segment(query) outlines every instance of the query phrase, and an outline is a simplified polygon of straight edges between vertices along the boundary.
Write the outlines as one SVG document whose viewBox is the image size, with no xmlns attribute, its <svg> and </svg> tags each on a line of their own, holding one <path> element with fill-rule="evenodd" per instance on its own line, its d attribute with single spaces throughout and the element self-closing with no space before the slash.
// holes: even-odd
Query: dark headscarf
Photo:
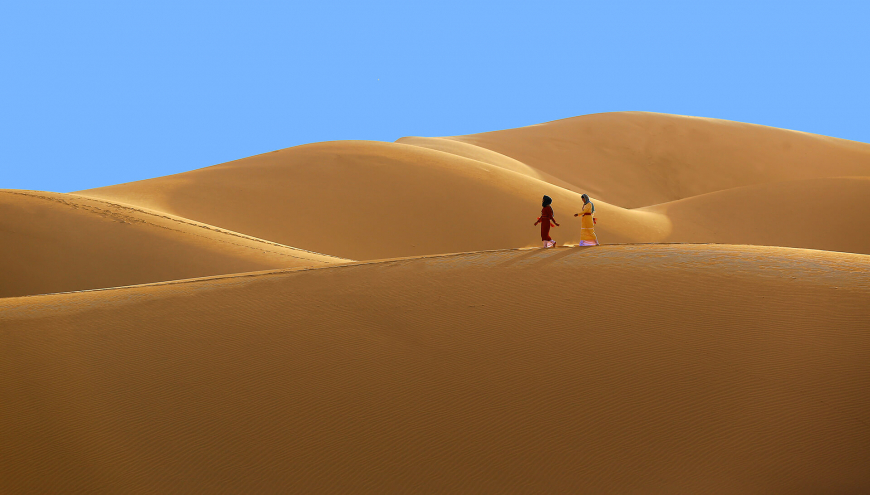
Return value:
<svg viewBox="0 0 870 495">
<path fill-rule="evenodd" d="M 551 204 L 552 202 L 552 200 L 549 196 L 545 195 L 544 194 L 542 202 L 542 206 L 545 207 Z"/>
<path fill-rule="evenodd" d="M 595 207 L 591 202 L 588 195 L 586 194 L 582 194 L 581 198 L 583 199 L 584 203 L 588 203 L 592 204 L 592 206 L 591 213 L 594 213 L 595 211 Z"/>
</svg>

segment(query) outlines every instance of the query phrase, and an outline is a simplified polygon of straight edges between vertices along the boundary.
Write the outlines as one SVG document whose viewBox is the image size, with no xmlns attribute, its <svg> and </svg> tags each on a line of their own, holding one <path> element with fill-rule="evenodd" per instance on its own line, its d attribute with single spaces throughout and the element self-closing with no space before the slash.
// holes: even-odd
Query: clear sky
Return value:
<svg viewBox="0 0 870 495">
<path fill-rule="evenodd" d="M 640 110 L 730 119 L 870 142 L 870 2 L 731 1 L 643 2 L 596 1 L 550 2 L 403 1 L 399 2 L 257 1 L 26 1 L 0 2 L 0 187 L 66 192 L 180 172 L 309 142 L 349 139 L 392 141 L 406 135 L 456 135 L 522 126 L 589 113 Z"/>
</svg>

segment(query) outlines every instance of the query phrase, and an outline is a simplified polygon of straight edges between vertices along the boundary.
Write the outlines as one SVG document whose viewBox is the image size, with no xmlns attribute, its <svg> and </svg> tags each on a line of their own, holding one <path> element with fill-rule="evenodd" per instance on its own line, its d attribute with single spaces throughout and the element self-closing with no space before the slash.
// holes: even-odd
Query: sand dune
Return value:
<svg viewBox="0 0 870 495">
<path fill-rule="evenodd" d="M 532 226 L 540 212 L 540 196 L 550 194 L 556 201 L 557 220 L 561 218 L 564 226 L 554 230 L 555 237 L 562 243 L 579 242 L 579 222 L 571 216 L 582 202 L 578 194 L 500 166 L 421 147 L 402 144 L 356 141 L 344 141 L 301 146 L 176 175 L 79 192 L 85 196 L 113 200 L 166 212 L 285 244 L 352 259 L 363 260 L 540 245 L 539 228 Z M 602 202 L 597 205 L 602 219 L 621 218 L 601 226 L 609 242 L 649 241 L 662 236 L 667 229 L 659 215 L 647 212 L 634 213 Z"/>
<path fill-rule="evenodd" d="M 337 258 L 299 250 L 171 216 L 72 195 L 33 191 L 0 190 L 0 297 L 111 287 L 175 279 L 277 268 L 319 266 L 346 261 Z"/>
<path fill-rule="evenodd" d="M 537 179 L 562 188 L 582 193 L 576 186 L 551 175 L 529 166 L 517 160 L 484 148 L 448 138 L 403 137 L 395 142 L 436 150 L 493 165 Z"/>
<path fill-rule="evenodd" d="M 650 245 L 546 250 L 516 250 L 367 263 L 264 275 L 232 276 L 132 288 L 0 300 L 0 493 L 329 492 L 358 493 L 862 493 L 870 491 L 870 256 L 777 248 Z"/>
<path fill-rule="evenodd" d="M 638 210 L 665 215 L 671 223 L 670 234 L 664 237 L 663 241 L 696 242 L 715 242 L 796 247 L 870 254 L 870 177 L 828 178 L 755 185 L 707 194 Z"/>
<path fill-rule="evenodd" d="M 446 138 L 486 149 L 511 158 L 535 170 L 574 185 L 573 189 L 625 208 L 643 207 L 731 188 L 782 181 L 844 176 L 870 176 L 870 144 L 763 126 L 714 119 L 641 112 L 616 112 L 581 116 L 522 128 Z"/>
<path fill-rule="evenodd" d="M 321 143 L 291 148 L 180 174 L 84 191 L 79 194 L 158 210 L 284 244 L 352 259 L 364 260 L 539 245 L 539 235 L 533 225 L 543 193 L 552 196 L 560 226 L 552 235 L 563 245 L 579 241 L 579 222 L 571 216 L 581 205 L 579 193 L 588 191 L 596 202 L 599 239 L 605 243 L 648 242 L 696 242 L 741 243 L 826 249 L 870 254 L 866 235 L 850 235 L 845 231 L 870 231 L 870 219 L 860 193 L 839 194 L 837 183 L 852 191 L 862 190 L 861 176 L 870 177 L 870 145 L 791 131 L 725 121 L 638 112 L 583 116 L 524 128 L 451 138 L 402 138 L 396 143 L 353 141 Z M 822 207 L 806 206 L 813 197 Z M 831 182 L 837 176 L 856 176 Z M 793 181 L 804 181 L 796 190 Z"/>
</svg>

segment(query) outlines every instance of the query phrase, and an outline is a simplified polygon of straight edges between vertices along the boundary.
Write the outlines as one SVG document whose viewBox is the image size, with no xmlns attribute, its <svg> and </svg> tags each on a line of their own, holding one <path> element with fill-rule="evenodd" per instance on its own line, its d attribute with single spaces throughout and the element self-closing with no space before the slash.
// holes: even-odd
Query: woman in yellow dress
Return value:
<svg viewBox="0 0 870 495">
<path fill-rule="evenodd" d="M 590 200 L 587 194 L 583 194 L 581 197 L 584 203 L 581 213 L 574 214 L 575 217 L 580 216 L 581 218 L 581 240 L 577 246 L 596 246 L 600 244 L 594 231 L 595 220 L 594 215 L 595 209 L 594 205 Z"/>
</svg>

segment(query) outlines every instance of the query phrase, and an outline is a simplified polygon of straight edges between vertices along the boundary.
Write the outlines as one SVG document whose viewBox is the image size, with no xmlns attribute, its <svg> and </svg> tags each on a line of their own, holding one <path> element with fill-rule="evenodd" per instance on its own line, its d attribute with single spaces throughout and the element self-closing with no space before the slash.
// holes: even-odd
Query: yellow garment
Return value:
<svg viewBox="0 0 870 495">
<path fill-rule="evenodd" d="M 592 212 L 592 203 L 587 203 L 582 207 L 581 218 L 581 241 L 593 241 L 597 242 L 597 237 L 594 231 L 594 224 Z M 584 215 L 585 213 L 589 213 L 589 215 Z"/>
</svg>

